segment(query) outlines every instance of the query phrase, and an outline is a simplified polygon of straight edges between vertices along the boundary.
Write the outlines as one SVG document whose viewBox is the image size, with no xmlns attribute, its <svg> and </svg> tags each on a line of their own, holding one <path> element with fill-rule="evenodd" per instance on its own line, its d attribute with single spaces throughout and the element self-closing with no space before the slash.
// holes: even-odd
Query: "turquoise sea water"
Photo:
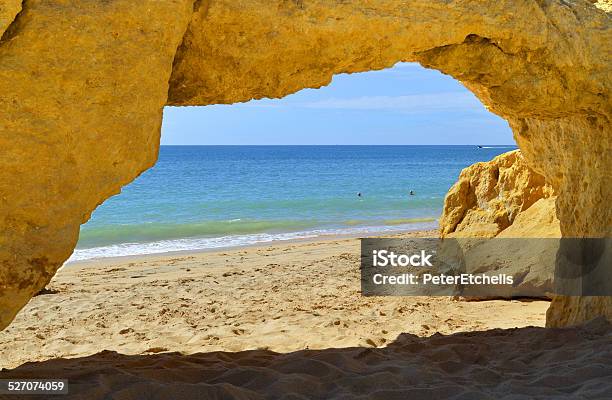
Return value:
<svg viewBox="0 0 612 400">
<path fill-rule="evenodd" d="M 108 200 L 95 211 L 90 221 L 82 226 L 80 239 L 71 260 L 236 246 L 282 240 L 339 234 L 370 235 L 392 230 L 412 230 L 436 227 L 446 193 L 464 167 L 479 161 L 488 161 L 497 155 L 515 148 L 511 146 L 348 146 L 161 146 L 158 164 L 124 189 L 122 193 Z"/>
</svg>

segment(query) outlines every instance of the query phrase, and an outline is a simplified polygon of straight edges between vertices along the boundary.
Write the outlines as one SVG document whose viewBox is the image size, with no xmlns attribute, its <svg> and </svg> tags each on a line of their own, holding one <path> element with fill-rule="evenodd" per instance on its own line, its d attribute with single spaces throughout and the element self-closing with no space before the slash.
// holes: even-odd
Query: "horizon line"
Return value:
<svg viewBox="0 0 612 400">
<path fill-rule="evenodd" d="M 191 146 L 233 146 L 237 147 L 242 146 L 310 146 L 338 146 L 336 147 L 345 146 L 468 146 L 473 147 L 484 146 L 507 147 L 518 147 L 518 144 L 489 144 L 485 143 L 483 144 L 160 144 L 160 146 L 172 147 Z"/>
</svg>

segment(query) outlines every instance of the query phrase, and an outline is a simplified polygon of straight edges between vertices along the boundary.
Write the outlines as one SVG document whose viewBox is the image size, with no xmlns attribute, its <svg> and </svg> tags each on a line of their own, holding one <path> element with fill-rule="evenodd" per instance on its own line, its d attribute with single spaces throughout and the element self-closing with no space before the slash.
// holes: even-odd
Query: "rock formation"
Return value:
<svg viewBox="0 0 612 400">
<path fill-rule="evenodd" d="M 0 38 L 4 33 L 5 31 L 14 19 L 18 13 L 21 9 L 21 0 L 6 0 L 0 4 Z"/>
<path fill-rule="evenodd" d="M 527 241 L 507 240 L 481 240 L 480 238 L 561 238 L 559 221 L 556 216 L 555 199 L 552 187 L 546 183 L 543 177 L 527 166 L 519 150 L 500 155 L 488 162 L 480 162 L 466 168 L 461 172 L 459 179 L 447 194 L 440 222 L 440 236 L 448 238 L 459 238 L 457 243 L 462 249 L 467 273 L 501 274 L 513 276 L 515 284 L 506 291 L 491 287 L 467 288 L 469 299 L 486 299 L 485 293 L 496 293 L 496 297 L 548 297 L 552 294 L 555 264 L 559 243 L 555 240 L 531 240 Z M 479 238 L 473 241 L 462 238 Z"/>
<path fill-rule="evenodd" d="M 163 105 L 199 105 L 240 102 L 263 97 L 281 97 L 303 88 L 327 85 L 334 74 L 386 68 L 399 61 L 414 61 L 454 76 L 475 93 L 488 109 L 509 121 L 527 164 L 547 179 L 557 195 L 557 211 L 563 236 L 599 236 L 611 234 L 610 189 L 611 76 L 610 45 L 612 34 L 607 1 L 522 0 L 501 0 L 496 2 L 432 0 L 329 1 L 319 0 L 121 0 L 94 1 L 64 0 L 27 0 L 20 2 L 0 0 L 0 29 L 5 29 L 0 45 L 0 329 L 6 326 L 32 295 L 45 286 L 76 244 L 80 224 L 86 221 L 94 208 L 154 163 L 158 148 Z M 549 316 L 550 325 L 573 324 L 611 311 L 612 300 L 560 298 L 554 301 Z"/>
<path fill-rule="evenodd" d="M 538 213 L 531 212 L 530 219 L 522 218 L 528 223 L 535 217 L 551 222 L 548 226 L 551 232 L 544 234 L 547 236 L 560 237 L 560 233 L 554 203 L 553 188 L 545 183 L 544 177 L 527 166 L 519 150 L 499 155 L 490 162 L 481 162 L 464 169 L 461 173 L 458 181 L 449 191 L 446 196 L 442 215 L 440 219 L 440 233 L 442 237 L 494 237 L 512 225 L 522 213 L 526 213 L 537 201 Z M 524 232 L 516 231 L 523 225 L 517 221 L 517 225 L 513 226 L 516 237 L 530 236 L 529 229 Z M 542 226 L 538 224 L 540 235 Z"/>
</svg>

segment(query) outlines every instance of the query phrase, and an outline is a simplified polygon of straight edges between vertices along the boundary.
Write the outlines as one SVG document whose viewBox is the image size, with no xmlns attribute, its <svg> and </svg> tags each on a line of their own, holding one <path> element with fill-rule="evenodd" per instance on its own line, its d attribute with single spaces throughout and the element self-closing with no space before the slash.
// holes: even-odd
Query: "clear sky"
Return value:
<svg viewBox="0 0 612 400">
<path fill-rule="evenodd" d="M 306 89 L 282 99 L 266 99 L 231 105 L 215 105 L 203 107 L 165 107 L 162 131 L 162 144 L 171 145 L 304 144 L 515 144 L 507 122 L 486 110 L 480 102 L 456 80 L 437 71 L 425 69 L 414 63 L 400 63 L 391 69 L 355 74 L 337 74 L 329 86 L 318 89 Z"/>
</svg>

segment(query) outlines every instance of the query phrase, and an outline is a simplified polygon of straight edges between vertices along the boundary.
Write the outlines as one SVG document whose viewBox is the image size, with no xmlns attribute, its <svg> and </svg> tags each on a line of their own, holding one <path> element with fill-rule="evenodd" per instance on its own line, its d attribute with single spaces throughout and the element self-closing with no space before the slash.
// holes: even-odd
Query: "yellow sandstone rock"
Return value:
<svg viewBox="0 0 612 400">
<path fill-rule="evenodd" d="M 4 33 L 7 28 L 8 28 L 15 18 L 18 13 L 21 9 L 22 0 L 3 0 L 0 4 L 0 38 Z"/>
<path fill-rule="evenodd" d="M 386 68 L 399 61 L 415 61 L 453 76 L 475 93 L 488 109 L 509 121 L 527 164 L 541 175 L 554 188 L 561 233 L 565 236 L 602 236 L 611 234 L 610 188 L 611 76 L 610 44 L 612 33 L 606 2 L 546 0 L 536 1 L 426 0 L 358 0 L 349 2 L 324 0 L 117 0 L 109 1 L 29 0 L 22 3 L 23 10 L 15 16 L 15 1 L 0 0 L 0 27 L 8 26 L 0 44 L 0 328 L 6 327 L 31 296 L 45 286 L 76 244 L 80 224 L 86 221 L 94 208 L 154 163 L 158 148 L 163 105 L 199 105 L 240 102 L 263 97 L 281 97 L 307 87 L 327 85 L 334 74 Z M 609 312 L 609 303 L 566 300 L 552 303 L 551 323 L 569 324 Z M 568 303 L 581 311 L 565 313 Z M 502 218 L 494 220 L 498 227 L 505 224 Z"/>
<path fill-rule="evenodd" d="M 506 291 L 486 289 L 481 293 L 497 293 L 498 297 L 528 296 L 543 297 L 552 295 L 555 264 L 559 243 L 553 240 L 538 240 L 538 238 L 561 238 L 560 221 L 556 218 L 555 197 L 551 186 L 546 184 L 543 177 L 527 166 L 520 152 L 516 150 L 501 155 L 488 162 L 477 163 L 464 169 L 461 173 L 458 182 L 448 191 L 440 223 L 440 236 L 450 238 L 535 238 L 529 241 L 503 240 L 462 240 L 458 242 L 462 248 L 465 261 L 466 272 L 475 273 L 505 274 L 514 278 L 513 288 Z M 471 299 L 486 299 L 475 288 L 466 296 Z"/>
<path fill-rule="evenodd" d="M 575 325 L 579 323 L 591 320 L 595 314 L 605 316 L 608 320 L 612 320 L 612 298 L 603 296 L 593 297 L 584 296 L 580 297 L 576 296 L 557 296 L 553 298 L 551 306 L 547 312 L 546 327 L 559 327 Z"/>
<path fill-rule="evenodd" d="M 0 328 L 4 328 L 27 301 L 47 284 L 56 271 L 70 255 L 77 241 L 80 224 L 85 222 L 96 207 L 143 171 L 153 165 L 157 157 L 162 111 L 166 99 L 173 58 L 192 12 L 191 1 L 120 0 L 110 1 L 74 1 L 32 0 L 23 3 L 24 8 L 2 38 L 0 47 Z"/>
<path fill-rule="evenodd" d="M 597 7 L 609 13 L 612 12 L 612 0 L 592 0 L 590 1 L 596 5 L 596 7 Z"/>
<path fill-rule="evenodd" d="M 561 238 L 560 224 L 556 214 L 555 197 L 543 198 L 537 201 L 526 210 L 518 214 L 512 224 L 497 235 L 500 238 L 520 238 L 524 237 L 541 238 Z"/>
<path fill-rule="evenodd" d="M 440 219 L 440 232 L 442 237 L 494 237 L 512 225 L 519 215 L 527 210 L 539 200 L 551 198 L 553 191 L 552 187 L 546 184 L 543 176 L 535 172 L 527 165 L 518 149 L 498 156 L 489 162 L 480 162 L 466 168 L 461 172 L 458 182 L 451 188 L 446 196 L 442 215 Z M 555 215 L 554 202 L 548 202 L 549 208 L 545 211 L 552 212 L 552 219 Z M 540 213 L 543 205 L 539 205 Z"/>
</svg>

